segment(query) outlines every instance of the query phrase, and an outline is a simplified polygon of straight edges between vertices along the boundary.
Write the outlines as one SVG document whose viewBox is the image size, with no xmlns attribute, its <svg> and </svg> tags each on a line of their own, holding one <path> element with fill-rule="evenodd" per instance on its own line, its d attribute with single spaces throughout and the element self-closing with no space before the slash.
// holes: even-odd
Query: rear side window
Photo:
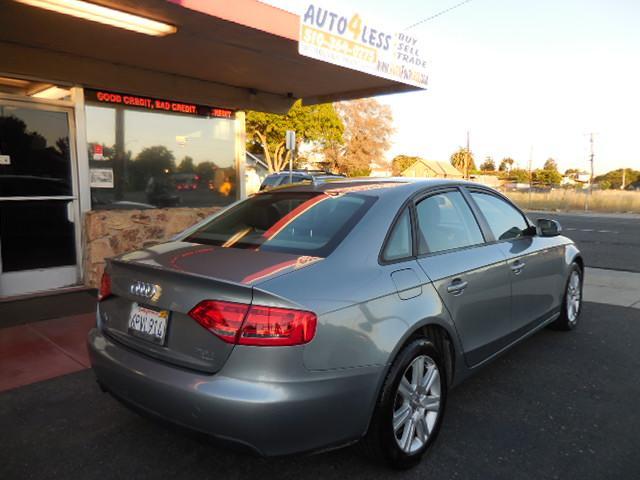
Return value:
<svg viewBox="0 0 640 480">
<path fill-rule="evenodd" d="M 519 237 L 528 226 L 523 216 L 519 211 L 502 199 L 487 193 L 475 192 L 471 192 L 472 197 L 485 218 L 495 238 L 499 240 L 505 240 Z"/>
<path fill-rule="evenodd" d="M 406 207 L 404 211 L 400 216 L 394 226 L 383 252 L 383 260 L 388 261 L 392 261 L 413 256 L 412 255 L 411 224 L 409 211 Z"/>
<path fill-rule="evenodd" d="M 442 251 L 470 246 L 483 243 L 484 239 L 480 229 L 468 205 L 460 192 L 453 191 L 430 196 L 418 203 L 416 209 L 418 225 L 419 254 L 434 253 Z"/>
<path fill-rule="evenodd" d="M 216 217 L 184 240 L 190 242 L 213 245 L 229 248 L 239 248 L 325 257 L 341 242 L 375 201 L 377 197 L 355 194 L 335 195 L 313 192 L 281 192 L 258 194 L 238 204 Z"/>
</svg>

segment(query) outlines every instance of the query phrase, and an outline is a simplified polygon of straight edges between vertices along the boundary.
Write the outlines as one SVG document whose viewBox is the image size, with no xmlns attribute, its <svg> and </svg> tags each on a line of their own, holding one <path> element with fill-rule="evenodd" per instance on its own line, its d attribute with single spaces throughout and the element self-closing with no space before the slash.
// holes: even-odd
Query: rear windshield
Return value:
<svg viewBox="0 0 640 480">
<path fill-rule="evenodd" d="M 315 192 L 275 192 L 258 194 L 238 204 L 212 220 L 186 238 L 185 241 L 231 248 L 248 248 L 256 250 L 281 252 L 321 257 L 327 257 L 344 238 L 369 208 L 376 198 L 357 194 L 331 195 Z"/>
</svg>

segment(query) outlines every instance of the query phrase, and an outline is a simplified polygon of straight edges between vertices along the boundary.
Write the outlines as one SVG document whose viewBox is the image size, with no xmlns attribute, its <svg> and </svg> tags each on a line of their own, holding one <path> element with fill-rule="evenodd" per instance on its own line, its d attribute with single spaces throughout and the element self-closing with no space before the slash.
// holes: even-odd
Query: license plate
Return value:
<svg viewBox="0 0 640 480">
<path fill-rule="evenodd" d="M 154 310 L 134 303 L 130 313 L 128 325 L 128 330 L 131 334 L 145 339 L 158 344 L 164 345 L 169 315 L 169 311 L 165 310 Z"/>
</svg>

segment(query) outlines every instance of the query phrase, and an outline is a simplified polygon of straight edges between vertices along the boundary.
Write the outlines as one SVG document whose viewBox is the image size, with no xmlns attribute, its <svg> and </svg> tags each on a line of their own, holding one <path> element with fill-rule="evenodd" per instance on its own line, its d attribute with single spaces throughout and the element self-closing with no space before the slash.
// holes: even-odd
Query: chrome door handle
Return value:
<svg viewBox="0 0 640 480">
<path fill-rule="evenodd" d="M 520 274 L 526 265 L 524 262 L 518 260 L 516 261 L 510 265 L 511 270 L 517 275 Z"/>
<path fill-rule="evenodd" d="M 447 286 L 447 292 L 454 295 L 461 295 L 468 285 L 468 281 L 462 281 L 459 279 L 457 279 L 453 281 Z"/>
</svg>

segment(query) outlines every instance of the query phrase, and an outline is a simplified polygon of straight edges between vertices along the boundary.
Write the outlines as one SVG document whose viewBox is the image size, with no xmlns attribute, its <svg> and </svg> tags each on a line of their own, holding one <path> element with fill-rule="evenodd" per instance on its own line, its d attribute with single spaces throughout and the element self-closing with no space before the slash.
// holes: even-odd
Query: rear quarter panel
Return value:
<svg viewBox="0 0 640 480">
<path fill-rule="evenodd" d="M 443 325 L 453 338 L 457 339 L 451 320 L 432 284 L 414 261 L 414 269 L 420 280 L 421 294 L 406 300 L 400 299 L 390 275 L 399 266 L 393 265 L 349 269 L 327 278 L 331 269 L 330 265 L 323 263 L 283 276 L 269 283 L 269 292 L 281 295 L 294 300 L 299 306 L 318 312 L 318 325 L 316 335 L 312 342 L 305 346 L 303 356 L 305 367 L 309 370 L 319 371 L 389 364 L 403 341 L 420 326 L 431 323 Z M 331 304 L 337 308 L 326 308 Z"/>
<path fill-rule="evenodd" d="M 284 275 L 260 285 L 256 290 L 266 289 L 271 295 L 279 295 L 292 301 L 300 307 L 316 312 L 318 316 L 317 336 L 304 348 L 303 358 L 306 369 L 315 371 L 330 370 L 389 364 L 402 343 L 420 326 L 430 323 L 443 325 L 457 343 L 457 336 L 449 315 L 430 281 L 415 261 L 392 265 L 379 265 L 376 259 L 373 265 L 356 262 L 348 265 L 330 258 L 306 268 Z M 420 295 L 402 301 L 390 273 L 408 266 L 413 269 L 419 280 Z"/>
<path fill-rule="evenodd" d="M 406 200 L 406 195 L 387 195 L 375 204 L 338 248 L 326 259 L 304 268 L 255 285 L 256 291 L 262 290 L 286 298 L 304 308 L 315 312 L 318 316 L 317 336 L 303 349 L 304 364 L 307 369 L 315 371 L 345 369 L 358 367 L 389 364 L 405 340 L 421 325 L 433 322 L 444 326 L 457 343 L 457 336 L 449 315 L 430 281 L 415 260 L 382 266 L 378 261 L 379 253 L 392 220 Z M 402 301 L 390 273 L 410 267 L 416 273 L 421 290 L 420 295 Z"/>
</svg>

